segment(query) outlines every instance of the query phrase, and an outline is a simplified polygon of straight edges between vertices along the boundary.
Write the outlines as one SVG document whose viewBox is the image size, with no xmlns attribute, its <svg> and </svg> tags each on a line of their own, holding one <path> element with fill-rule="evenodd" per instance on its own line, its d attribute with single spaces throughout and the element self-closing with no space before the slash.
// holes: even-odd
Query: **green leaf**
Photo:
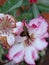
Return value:
<svg viewBox="0 0 49 65">
<path fill-rule="evenodd" d="M 38 2 L 39 3 L 49 6 L 49 0 L 37 0 Z"/>
<path fill-rule="evenodd" d="M 16 19 L 20 21 L 20 20 L 23 21 L 21 20 L 26 19 L 28 22 L 31 18 L 32 20 L 33 14 L 31 13 L 24 13 L 19 16 L 16 16 Z"/>
<path fill-rule="evenodd" d="M 49 7 L 47 6 L 41 5 L 36 6 L 38 7 L 40 11 L 47 12 L 49 12 Z"/>
<path fill-rule="evenodd" d="M 42 58 L 43 57 L 45 56 L 46 50 L 41 51 L 39 54 Z"/>
<path fill-rule="evenodd" d="M 27 1 L 29 0 L 23 0 L 23 2 L 22 6 L 27 6 L 31 4 Z"/>
<path fill-rule="evenodd" d="M 24 62 L 26 61 L 23 61 L 19 64 L 22 65 L 26 65 L 28 64 Z"/>
<path fill-rule="evenodd" d="M 9 12 L 16 8 L 18 8 L 22 5 L 23 1 L 24 0 L 19 0 L 15 5 L 10 8 L 7 12 Z"/>
<path fill-rule="evenodd" d="M 40 14 L 36 4 L 34 3 L 33 2 L 32 11 L 33 9 L 34 18 L 38 18 L 38 17 Z"/>
<path fill-rule="evenodd" d="M 1 62 L 3 51 L 3 49 L 1 45 L 0 46 L 0 60 Z"/>
<path fill-rule="evenodd" d="M 7 13 L 11 12 L 16 8 L 20 7 L 22 5 L 23 1 L 24 0 L 7 0 L 5 4 L 2 6 L 0 6 L 0 12 L 5 13 Z M 8 11 L 9 11 L 10 12 L 8 12 Z"/>
<path fill-rule="evenodd" d="M 4 54 L 7 54 L 8 53 L 8 49 L 4 49 Z"/>
</svg>

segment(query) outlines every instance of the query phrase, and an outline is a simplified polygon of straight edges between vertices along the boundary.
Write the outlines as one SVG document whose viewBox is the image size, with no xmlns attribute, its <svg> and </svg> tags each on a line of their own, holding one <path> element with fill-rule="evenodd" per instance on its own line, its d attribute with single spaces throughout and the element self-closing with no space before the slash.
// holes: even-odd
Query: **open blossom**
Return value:
<svg viewBox="0 0 49 65">
<path fill-rule="evenodd" d="M 18 36 L 14 37 L 16 38 L 15 46 L 14 44 L 9 50 L 8 56 L 10 60 L 12 60 L 16 62 L 17 63 L 21 62 L 21 61 L 25 60 L 26 63 L 33 65 L 35 65 L 35 60 L 39 59 L 39 53 L 38 55 L 39 51 L 40 51 L 44 50 L 47 46 L 48 44 L 45 40 L 46 37 L 48 37 L 48 35 L 47 31 L 48 25 L 46 21 L 42 18 L 34 18 L 36 19 L 32 19 L 29 23 L 30 24 L 26 24 L 26 22 L 24 26 L 24 31 L 23 31 L 25 35 L 22 37 L 23 36 Z"/>
<path fill-rule="evenodd" d="M 0 44 L 4 45 L 2 46 L 7 48 L 11 47 L 9 45 L 9 41 L 11 46 L 14 42 L 13 41 L 14 39 L 15 41 L 15 38 L 13 34 L 12 33 L 12 29 L 16 26 L 15 21 L 15 19 L 11 16 L 7 14 L 0 13 Z M 12 41 L 11 40 L 12 37 Z"/>
<path fill-rule="evenodd" d="M 18 35 L 18 32 L 20 34 L 22 32 L 23 28 L 23 27 L 21 22 L 16 22 L 15 20 L 11 15 L 5 14 L 0 13 L 0 41 L 3 46 L 9 49 L 9 47 L 13 45 L 15 41 L 15 33 Z M 19 32 L 20 30 L 21 32 Z M 15 31 L 15 30 L 16 30 L 17 31 Z"/>
</svg>

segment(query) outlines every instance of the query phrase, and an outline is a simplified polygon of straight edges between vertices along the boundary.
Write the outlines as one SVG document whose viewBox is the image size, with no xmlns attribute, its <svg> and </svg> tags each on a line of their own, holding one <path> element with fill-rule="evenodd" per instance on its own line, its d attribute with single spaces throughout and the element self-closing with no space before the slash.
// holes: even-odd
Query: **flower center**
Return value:
<svg viewBox="0 0 49 65">
<path fill-rule="evenodd" d="M 10 26 L 10 24 L 7 20 L 6 22 L 6 18 L 5 17 L 2 23 L 2 27 L 3 29 L 11 27 Z"/>
<path fill-rule="evenodd" d="M 4 16 L 6 17 L 3 17 L 0 23 L 0 30 L 3 31 L 7 31 L 12 30 L 12 26 L 15 25 L 15 22 L 11 21 L 11 18 L 8 18 L 8 16 Z"/>
<path fill-rule="evenodd" d="M 24 33 L 23 31 L 24 35 L 25 36 L 28 38 L 26 39 L 24 45 L 26 46 L 31 45 L 34 40 L 35 39 L 33 34 L 29 35 L 28 31 L 26 27 L 24 27 Z M 23 36 L 23 35 L 22 34 L 22 36 Z"/>
<path fill-rule="evenodd" d="M 29 38 L 28 36 L 26 41 L 25 39 L 25 46 L 29 46 L 32 45 L 32 41 L 33 42 L 35 38 L 34 39 L 33 33 Z"/>
</svg>

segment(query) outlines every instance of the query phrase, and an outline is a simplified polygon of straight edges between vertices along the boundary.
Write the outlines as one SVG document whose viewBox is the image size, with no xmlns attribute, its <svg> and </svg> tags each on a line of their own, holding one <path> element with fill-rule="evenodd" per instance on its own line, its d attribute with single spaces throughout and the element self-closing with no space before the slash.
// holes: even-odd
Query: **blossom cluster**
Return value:
<svg viewBox="0 0 49 65">
<path fill-rule="evenodd" d="M 3 44 L 5 48 L 9 49 L 7 56 L 8 56 L 9 60 L 12 60 L 17 63 L 21 63 L 20 62 L 25 60 L 26 63 L 31 65 L 35 65 L 36 63 L 34 62 L 40 58 L 39 54 L 39 50 L 40 51 L 44 50 L 47 46 L 48 44 L 45 39 L 47 36 L 48 38 L 48 31 L 47 33 L 48 25 L 48 24 L 45 19 L 41 17 L 37 18 L 35 18 L 31 20 L 30 21 L 28 24 L 24 21 L 20 22 L 22 21 L 15 22 L 17 21 L 11 16 L 7 14 L 0 14 L 0 39 L 2 46 Z"/>
</svg>

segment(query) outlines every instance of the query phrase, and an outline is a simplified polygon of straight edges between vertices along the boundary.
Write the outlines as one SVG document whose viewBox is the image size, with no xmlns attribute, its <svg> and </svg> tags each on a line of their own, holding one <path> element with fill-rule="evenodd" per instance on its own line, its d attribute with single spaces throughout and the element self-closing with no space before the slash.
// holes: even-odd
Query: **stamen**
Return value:
<svg viewBox="0 0 49 65">
<path fill-rule="evenodd" d="M 34 41 L 35 38 L 33 34 L 30 35 L 30 40 L 33 41 Z"/>
</svg>

